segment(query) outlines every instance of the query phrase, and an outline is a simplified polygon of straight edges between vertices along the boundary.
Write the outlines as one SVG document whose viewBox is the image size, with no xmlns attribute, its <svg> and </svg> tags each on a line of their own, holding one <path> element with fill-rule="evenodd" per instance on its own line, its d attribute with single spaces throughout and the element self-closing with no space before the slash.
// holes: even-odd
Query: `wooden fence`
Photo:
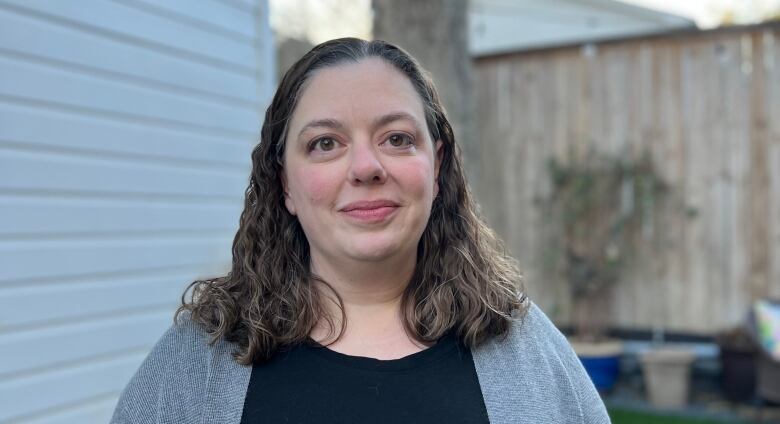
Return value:
<svg viewBox="0 0 780 424">
<path fill-rule="evenodd" d="M 661 245 L 655 254 L 639 255 L 624 279 L 611 290 L 610 324 L 622 328 L 653 328 L 707 334 L 741 322 L 752 300 L 766 296 L 780 297 L 780 24 L 773 24 L 676 34 L 477 58 L 476 79 L 480 163 L 475 192 L 490 223 L 502 235 L 524 269 L 526 290 L 558 323 L 569 323 L 571 304 L 566 283 L 543 269 L 541 255 L 544 249 L 542 233 L 546 220 L 538 203 L 550 191 L 546 162 L 552 156 L 563 159 L 570 148 L 581 151 L 592 146 L 606 153 L 628 155 L 649 149 L 662 178 L 670 185 L 684 206 L 666 211 L 656 228 Z"/>
</svg>

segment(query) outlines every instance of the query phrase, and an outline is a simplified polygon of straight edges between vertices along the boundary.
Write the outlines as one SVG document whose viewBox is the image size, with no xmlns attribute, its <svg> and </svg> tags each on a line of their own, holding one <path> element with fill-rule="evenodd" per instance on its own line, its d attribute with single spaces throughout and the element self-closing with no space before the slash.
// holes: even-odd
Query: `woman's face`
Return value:
<svg viewBox="0 0 780 424">
<path fill-rule="evenodd" d="M 283 182 L 286 194 L 285 204 L 289 212 L 298 218 L 309 242 L 312 257 L 342 263 L 346 260 L 377 261 L 415 257 L 418 243 L 429 218 L 433 200 L 438 190 L 437 177 L 440 159 L 441 141 L 433 142 L 427 129 L 422 101 L 406 76 L 379 58 L 368 58 L 355 63 L 350 62 L 316 71 L 304 87 L 289 124 L 284 160 Z"/>
</svg>

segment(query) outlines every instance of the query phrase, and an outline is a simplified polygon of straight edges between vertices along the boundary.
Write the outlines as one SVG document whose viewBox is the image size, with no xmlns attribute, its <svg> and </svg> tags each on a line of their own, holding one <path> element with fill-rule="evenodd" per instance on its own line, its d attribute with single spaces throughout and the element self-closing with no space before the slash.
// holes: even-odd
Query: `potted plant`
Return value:
<svg viewBox="0 0 780 424">
<path fill-rule="evenodd" d="M 667 188 L 654 170 L 648 153 L 635 160 L 610 157 L 591 150 L 581 157 L 570 152 L 566 161 L 551 159 L 548 163 L 551 191 L 543 203 L 548 221 L 548 248 L 545 255 L 546 268 L 567 281 L 572 301 L 572 314 L 574 333 L 571 342 L 597 388 L 603 392 L 612 388 L 617 377 L 622 346 L 619 341 L 607 338 L 610 287 L 619 281 L 629 259 L 634 257 L 638 245 L 651 237 L 654 212 Z"/>
</svg>

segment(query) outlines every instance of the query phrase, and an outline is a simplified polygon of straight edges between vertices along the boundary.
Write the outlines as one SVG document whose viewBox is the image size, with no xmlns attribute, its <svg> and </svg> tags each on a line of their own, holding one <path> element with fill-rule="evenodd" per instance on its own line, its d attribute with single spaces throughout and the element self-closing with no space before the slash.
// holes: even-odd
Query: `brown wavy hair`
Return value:
<svg viewBox="0 0 780 424">
<path fill-rule="evenodd" d="M 239 228 L 232 244 L 232 268 L 226 276 L 194 281 L 184 293 L 175 320 L 184 311 L 210 335 L 212 344 L 221 337 L 236 344 L 235 360 L 244 365 L 269 359 L 278 351 L 305 342 L 318 321 L 325 320 L 338 341 L 347 324 L 342 301 L 332 288 L 341 311 L 341 326 L 337 329 L 314 282 L 328 284 L 310 270 L 309 245 L 299 222 L 284 206 L 281 179 L 287 127 L 305 82 L 319 69 L 374 57 L 380 58 L 402 72 L 411 82 L 424 104 L 427 126 L 432 140 L 441 140 L 443 153 L 438 178 L 439 192 L 433 203 L 430 217 L 418 246 L 416 268 L 402 296 L 404 326 L 409 335 L 422 342 L 433 342 L 452 330 L 467 346 L 475 346 L 491 337 L 506 334 L 513 318 L 524 316 L 527 309 L 519 269 L 494 233 L 479 216 L 464 175 L 460 151 L 436 90 L 429 76 L 408 53 L 388 42 L 343 38 L 323 43 L 315 47 L 291 67 L 284 76 L 266 113 L 259 143 L 252 152 L 252 169 Z"/>
</svg>

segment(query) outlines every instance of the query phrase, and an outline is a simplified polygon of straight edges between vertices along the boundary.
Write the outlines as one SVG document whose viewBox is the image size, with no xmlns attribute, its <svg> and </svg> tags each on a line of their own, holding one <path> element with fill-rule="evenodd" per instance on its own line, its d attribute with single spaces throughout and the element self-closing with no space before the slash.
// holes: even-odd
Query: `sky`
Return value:
<svg viewBox="0 0 780 424">
<path fill-rule="evenodd" d="M 649 8 L 676 14 L 693 19 L 700 27 L 709 28 L 716 26 L 726 14 L 731 14 L 738 23 L 751 23 L 760 21 L 762 17 L 780 10 L 780 0 L 620 0 L 626 3 L 630 3 Z"/>
<path fill-rule="evenodd" d="M 309 39 L 314 45 L 330 39 L 350 36 L 356 36 L 362 38 L 370 38 L 373 17 L 371 9 L 371 0 L 270 0 L 270 24 L 276 34 L 283 38 Z"/>
<path fill-rule="evenodd" d="M 307 38 L 313 43 L 318 43 L 329 39 L 347 36 L 357 36 L 363 38 L 370 38 L 372 21 L 371 0 L 269 0 L 271 11 L 271 26 L 280 38 Z M 727 14 L 734 23 L 748 24 L 760 21 L 761 18 L 780 11 L 780 0 L 620 0 L 624 2 L 679 15 L 693 19 L 701 28 L 711 28 L 717 26 Z"/>
</svg>

